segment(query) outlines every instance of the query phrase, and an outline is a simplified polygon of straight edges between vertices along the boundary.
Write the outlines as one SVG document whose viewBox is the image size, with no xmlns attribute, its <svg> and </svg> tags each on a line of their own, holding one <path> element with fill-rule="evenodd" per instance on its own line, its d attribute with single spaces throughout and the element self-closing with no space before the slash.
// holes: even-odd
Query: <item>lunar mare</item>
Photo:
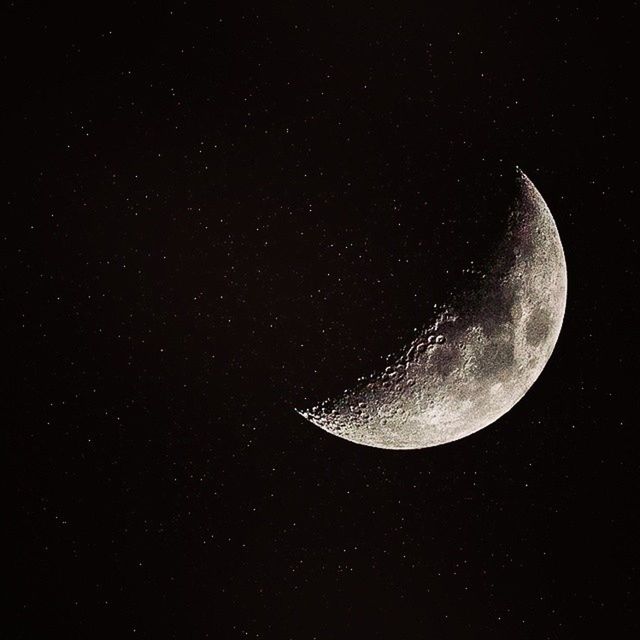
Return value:
<svg viewBox="0 0 640 640">
<path fill-rule="evenodd" d="M 341 395 L 299 412 L 307 420 L 333 434 L 359 444 L 391 449 L 414 449 L 439 445 L 465 437 L 491 424 L 511 409 L 525 394 L 539 376 L 550 357 L 561 329 L 566 303 L 567 278 L 565 257 L 555 222 L 543 198 L 529 179 L 521 171 L 518 176 L 519 193 L 511 209 L 505 235 L 488 269 L 477 278 L 480 285 L 455 294 L 446 306 L 434 308 L 433 314 L 417 337 L 380 372 L 359 381 Z"/>
</svg>

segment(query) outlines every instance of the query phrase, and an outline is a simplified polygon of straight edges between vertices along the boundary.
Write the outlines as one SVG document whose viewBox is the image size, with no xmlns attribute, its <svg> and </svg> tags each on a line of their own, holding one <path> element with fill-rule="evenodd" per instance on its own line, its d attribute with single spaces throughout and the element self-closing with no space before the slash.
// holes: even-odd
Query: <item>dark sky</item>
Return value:
<svg viewBox="0 0 640 640">
<path fill-rule="evenodd" d="M 638 565 L 636 365 L 638 240 L 633 231 L 639 163 L 633 143 L 637 2 L 591 8 L 535 3 L 447 3 L 415 10 L 379 3 L 283 3 L 262 10 L 231 3 L 105 6 L 12 2 L 2 11 L 4 174 L 3 297 L 7 327 L 5 439 L 10 506 L 6 524 L 10 610 L 2 624 L 10 638 L 199 638 L 352 639 L 576 638 L 617 625 L 629 638 L 637 622 Z M 488 251 L 504 223 L 509 180 L 518 165 L 533 180 L 552 210 L 565 248 L 569 279 L 567 314 L 556 350 L 538 382 L 516 407 L 492 426 L 461 441 L 431 449 L 397 452 L 362 447 L 329 435 L 296 416 L 291 407 L 342 388 L 375 368 L 457 284 L 451 274 Z"/>
</svg>

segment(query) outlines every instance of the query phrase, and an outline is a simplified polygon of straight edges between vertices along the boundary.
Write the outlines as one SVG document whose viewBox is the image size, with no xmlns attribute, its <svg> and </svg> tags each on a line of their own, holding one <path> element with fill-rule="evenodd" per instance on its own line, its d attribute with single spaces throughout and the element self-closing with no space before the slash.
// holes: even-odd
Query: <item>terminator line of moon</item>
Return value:
<svg viewBox="0 0 640 640">
<path fill-rule="evenodd" d="M 425 319 L 424 327 L 403 350 L 390 359 L 385 369 L 355 383 L 340 395 L 298 412 L 310 422 L 335 435 L 359 444 L 388 449 L 416 449 L 444 444 L 467 436 L 491 424 L 510 410 L 525 394 L 540 375 L 551 355 L 560 332 L 566 305 L 567 277 L 565 257 L 555 222 L 541 195 L 524 173 L 518 172 L 518 194 L 511 207 L 504 236 L 487 269 L 478 277 L 480 285 L 452 294 L 448 304 L 434 308 L 432 317 Z"/>
</svg>

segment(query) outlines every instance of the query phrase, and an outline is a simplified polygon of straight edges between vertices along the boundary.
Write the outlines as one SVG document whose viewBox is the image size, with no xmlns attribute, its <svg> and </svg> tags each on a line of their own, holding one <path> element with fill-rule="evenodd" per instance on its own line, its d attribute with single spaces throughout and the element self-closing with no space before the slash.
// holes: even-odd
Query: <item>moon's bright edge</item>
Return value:
<svg viewBox="0 0 640 640">
<path fill-rule="evenodd" d="M 550 211 L 539 192 L 523 172 L 518 172 L 519 193 L 512 206 L 504 238 L 497 253 L 488 263 L 491 267 L 479 275 L 472 288 L 454 295 L 447 305 L 435 309 L 423 328 L 402 352 L 391 358 L 385 369 L 357 382 L 338 397 L 328 399 L 311 408 L 297 411 L 305 418 L 328 432 L 359 444 L 390 449 L 415 449 L 439 445 L 465 437 L 491 424 L 511 409 L 525 394 L 539 376 L 550 357 L 559 335 L 566 306 L 567 276 L 565 257 L 556 225 Z"/>
</svg>

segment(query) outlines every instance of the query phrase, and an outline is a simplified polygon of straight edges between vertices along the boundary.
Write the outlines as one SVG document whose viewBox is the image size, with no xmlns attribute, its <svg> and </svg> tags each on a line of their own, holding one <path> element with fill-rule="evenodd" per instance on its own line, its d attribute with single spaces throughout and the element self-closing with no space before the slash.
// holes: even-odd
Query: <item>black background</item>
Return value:
<svg viewBox="0 0 640 640">
<path fill-rule="evenodd" d="M 278 3 L 268 8 L 174 5 L 103 7 L 13 2 L 2 12 L 5 112 L 3 264 L 7 321 L 6 444 L 11 502 L 6 524 L 10 613 L 2 623 L 6 637 L 293 638 L 575 638 L 586 630 L 636 630 L 638 438 L 632 412 L 636 394 L 634 270 L 639 249 L 631 228 L 638 168 L 631 137 L 636 2 L 590 8 L 532 3 L 469 3 L 408 9 L 385 4 Z M 343 387 L 381 362 L 456 282 L 449 277 L 489 247 L 505 212 L 505 189 L 516 165 L 526 172 L 550 204 L 564 244 L 569 272 L 568 307 L 558 345 L 542 376 L 522 401 L 494 425 L 460 442 L 404 453 L 367 448 L 327 435 L 291 410 Z"/>
</svg>

